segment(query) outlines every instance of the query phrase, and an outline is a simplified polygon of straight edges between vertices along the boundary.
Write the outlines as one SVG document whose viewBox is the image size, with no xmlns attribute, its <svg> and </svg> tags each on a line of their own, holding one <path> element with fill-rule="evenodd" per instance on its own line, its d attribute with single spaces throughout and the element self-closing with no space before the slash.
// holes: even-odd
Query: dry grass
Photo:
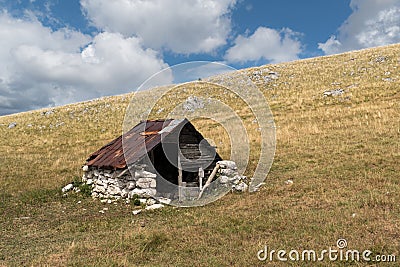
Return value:
<svg viewBox="0 0 400 267">
<path fill-rule="evenodd" d="M 267 68 L 279 73 L 279 79 L 258 84 L 271 106 L 277 129 L 277 148 L 274 163 L 263 188 L 255 194 L 229 194 L 218 201 L 201 208 L 168 208 L 135 216 L 131 215 L 132 206 L 121 203 L 108 205 L 108 212 L 99 213 L 105 206 L 97 201 L 77 195 L 61 196 L 60 187 L 81 175 L 81 166 L 88 154 L 120 134 L 126 108 L 132 95 L 117 96 L 53 109 L 54 113 L 47 116 L 42 114 L 45 110 L 0 117 L 0 199 L 0 265 L 107 266 L 261 266 L 269 263 L 257 261 L 256 253 L 266 245 L 275 249 L 310 249 L 321 250 L 334 245 L 338 238 L 346 238 L 351 249 L 369 249 L 375 253 L 394 254 L 400 257 L 400 99 L 399 80 L 400 44 L 334 56 L 310 59 L 246 70 L 251 74 L 254 70 Z M 191 95 L 218 97 L 237 111 L 251 134 L 251 158 L 248 173 L 254 172 L 260 141 L 253 124 L 253 116 L 235 97 L 198 84 L 188 87 L 186 93 L 178 87 L 180 94 L 169 94 L 159 101 L 151 116 L 165 117 L 172 104 Z M 206 137 L 212 137 L 224 156 L 229 155 L 231 147 L 224 145 L 229 134 L 211 121 L 197 119 L 194 123 Z M 162 94 L 161 90 L 137 95 L 138 103 L 143 103 Z M 323 97 L 324 91 L 338 88 L 346 90 L 342 96 Z M 134 125 L 143 113 L 140 105 L 136 105 L 132 115 Z M 332 265 L 343 266 L 343 262 L 326 262 L 324 266 Z M 295 183 L 289 187 L 283 182 L 291 178 Z M 10 122 L 17 122 L 17 128 L 7 129 Z M 306 262 L 296 262 L 292 265 L 306 266 Z"/>
</svg>

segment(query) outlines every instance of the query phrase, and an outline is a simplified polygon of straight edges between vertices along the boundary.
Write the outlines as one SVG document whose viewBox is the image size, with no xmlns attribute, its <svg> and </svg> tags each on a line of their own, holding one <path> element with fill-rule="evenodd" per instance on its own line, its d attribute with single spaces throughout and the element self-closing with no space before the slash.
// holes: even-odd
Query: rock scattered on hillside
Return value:
<svg viewBox="0 0 400 267">
<path fill-rule="evenodd" d="M 48 117 L 53 114 L 54 114 L 55 110 L 53 109 L 49 110 L 45 112 L 42 112 L 42 115 Z"/>
<path fill-rule="evenodd" d="M 375 60 L 376 63 L 383 63 L 388 59 L 384 56 L 378 56 Z"/>
<path fill-rule="evenodd" d="M 15 122 L 13 122 L 9 124 L 8 127 L 10 129 L 11 129 L 17 126 L 17 123 Z"/>
<path fill-rule="evenodd" d="M 62 188 L 62 192 L 65 193 L 73 189 L 74 187 L 72 183 L 71 183 L 67 185 Z"/>
<path fill-rule="evenodd" d="M 204 108 L 204 104 L 203 100 L 198 98 L 199 97 L 193 96 L 189 96 L 185 102 L 183 104 L 183 108 L 184 110 L 189 112 L 193 112 L 197 109 L 201 109 Z"/>
<path fill-rule="evenodd" d="M 146 207 L 145 210 L 153 210 L 162 208 L 165 206 L 162 204 L 157 203 Z"/>
<path fill-rule="evenodd" d="M 336 89 L 332 90 L 328 90 L 323 93 L 324 96 L 338 96 L 344 94 L 344 90 L 342 89 Z"/>
<path fill-rule="evenodd" d="M 294 181 L 293 183 L 293 180 L 289 179 L 285 181 L 285 185 L 289 186 L 293 185 Z"/>
<path fill-rule="evenodd" d="M 250 74 L 250 79 L 255 82 L 263 82 L 268 83 L 279 78 L 279 74 L 277 72 L 269 70 L 270 69 L 259 69 L 261 70 L 256 70 L 251 73 Z"/>
</svg>

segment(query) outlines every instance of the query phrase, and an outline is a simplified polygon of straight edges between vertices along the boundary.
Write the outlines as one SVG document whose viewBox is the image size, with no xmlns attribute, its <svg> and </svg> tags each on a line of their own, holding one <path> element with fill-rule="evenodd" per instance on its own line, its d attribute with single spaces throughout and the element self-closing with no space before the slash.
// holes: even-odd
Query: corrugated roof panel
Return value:
<svg viewBox="0 0 400 267">
<path fill-rule="evenodd" d="M 104 146 L 97 151 L 91 154 L 87 160 L 86 165 L 100 168 L 119 169 L 126 168 L 126 161 L 130 164 L 139 160 L 161 142 L 162 138 L 161 132 L 164 137 L 170 133 L 181 123 L 189 122 L 185 119 L 181 120 L 173 120 L 170 119 L 166 120 L 143 121 L 124 134 L 125 135 L 120 136 Z M 143 132 L 151 132 L 156 134 L 148 134 L 150 135 L 143 134 Z M 162 130 L 168 128 L 167 132 Z"/>
</svg>

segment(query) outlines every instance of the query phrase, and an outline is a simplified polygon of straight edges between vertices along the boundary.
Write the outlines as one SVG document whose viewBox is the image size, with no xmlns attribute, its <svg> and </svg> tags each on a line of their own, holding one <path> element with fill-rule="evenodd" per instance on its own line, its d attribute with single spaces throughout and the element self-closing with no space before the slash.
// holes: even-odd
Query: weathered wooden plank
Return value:
<svg viewBox="0 0 400 267">
<path fill-rule="evenodd" d="M 203 188 L 200 192 L 198 198 L 199 199 L 200 199 L 205 189 L 210 185 L 218 170 L 220 166 L 218 163 L 217 163 L 213 171 L 207 180 Z"/>
<path fill-rule="evenodd" d="M 202 167 L 199 167 L 198 175 L 199 179 L 199 189 L 202 190 L 203 186 L 204 171 Z"/>
<path fill-rule="evenodd" d="M 182 201 L 182 188 L 183 184 L 182 177 L 182 173 L 181 158 L 179 152 L 178 154 L 178 197 L 179 201 Z"/>
</svg>

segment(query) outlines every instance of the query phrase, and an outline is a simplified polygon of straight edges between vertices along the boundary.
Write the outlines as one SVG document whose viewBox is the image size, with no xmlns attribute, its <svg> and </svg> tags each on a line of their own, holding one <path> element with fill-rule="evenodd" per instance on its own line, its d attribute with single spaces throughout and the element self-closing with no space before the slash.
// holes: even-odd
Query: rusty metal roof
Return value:
<svg viewBox="0 0 400 267">
<path fill-rule="evenodd" d="M 86 165 L 99 168 L 114 169 L 122 169 L 127 167 L 127 162 L 130 164 L 134 163 L 141 159 L 154 148 L 169 134 L 179 125 L 188 123 L 188 119 L 178 120 L 169 119 L 165 120 L 149 120 L 141 122 L 126 133 L 120 136 L 90 155 L 87 161 Z"/>
</svg>

